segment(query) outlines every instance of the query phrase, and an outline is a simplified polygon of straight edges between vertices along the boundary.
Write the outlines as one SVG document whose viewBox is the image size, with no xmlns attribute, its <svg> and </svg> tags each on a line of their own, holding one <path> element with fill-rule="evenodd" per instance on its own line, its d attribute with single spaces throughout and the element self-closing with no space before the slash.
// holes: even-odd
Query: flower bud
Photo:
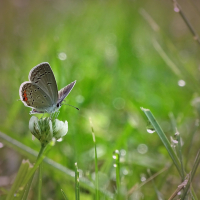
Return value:
<svg viewBox="0 0 200 200">
<path fill-rule="evenodd" d="M 68 123 L 66 120 L 65 122 L 57 120 L 56 118 L 55 120 L 55 128 L 53 132 L 53 135 L 55 138 L 57 140 L 61 138 L 67 134 L 68 130 Z"/>
<path fill-rule="evenodd" d="M 44 118 L 38 119 L 37 117 L 33 116 L 32 116 L 29 122 L 29 129 L 34 136 L 40 141 L 42 146 L 46 146 L 52 139 L 53 137 L 57 140 L 67 134 L 68 130 L 68 123 L 67 121 L 63 122 L 58 120 L 59 119 Z"/>
</svg>

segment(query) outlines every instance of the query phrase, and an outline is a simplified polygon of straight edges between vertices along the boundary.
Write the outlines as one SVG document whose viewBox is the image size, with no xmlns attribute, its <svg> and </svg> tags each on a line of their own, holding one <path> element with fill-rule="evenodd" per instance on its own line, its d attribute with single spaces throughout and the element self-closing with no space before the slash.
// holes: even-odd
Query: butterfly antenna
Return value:
<svg viewBox="0 0 200 200">
<path fill-rule="evenodd" d="M 80 109 L 76 107 L 69 104 L 62 104 L 64 105 L 68 105 L 77 109 L 77 110 L 81 110 Z"/>
</svg>

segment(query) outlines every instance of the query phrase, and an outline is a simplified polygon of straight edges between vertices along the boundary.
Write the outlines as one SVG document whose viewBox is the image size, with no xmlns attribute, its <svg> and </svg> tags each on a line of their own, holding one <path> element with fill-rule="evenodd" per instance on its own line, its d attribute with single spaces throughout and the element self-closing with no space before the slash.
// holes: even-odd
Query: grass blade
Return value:
<svg viewBox="0 0 200 200">
<path fill-rule="evenodd" d="M 22 193 L 21 196 L 22 194 L 22 198 L 20 197 L 17 199 L 22 200 L 27 200 L 28 198 L 28 196 L 31 186 L 34 176 L 35 175 L 33 175 L 25 187 L 25 188 Z"/>
<path fill-rule="evenodd" d="M 169 116 L 171 121 L 173 132 L 175 135 L 175 140 L 179 143 L 175 144 L 175 149 L 179 159 L 181 166 L 181 176 L 182 180 L 181 181 L 183 182 L 185 178 L 184 173 L 183 161 L 182 156 L 181 138 L 179 133 L 177 129 L 176 121 L 174 117 L 173 113 L 169 113 L 171 114 Z"/>
<path fill-rule="evenodd" d="M 42 186 L 42 172 L 43 162 L 41 162 L 41 164 L 39 166 L 38 182 L 38 200 L 41 200 L 41 196 L 42 192 L 41 194 Z"/>
<path fill-rule="evenodd" d="M 9 192 L 7 197 L 6 200 L 10 200 L 14 199 L 14 195 L 17 191 L 19 187 L 23 181 L 23 180 L 27 174 L 29 168 L 31 167 L 29 162 L 24 160 L 23 160 L 18 172 L 14 182 L 12 186 L 10 191 Z"/>
<path fill-rule="evenodd" d="M 64 191 L 61 189 L 61 191 L 63 195 L 65 200 L 69 200 L 68 199 Z"/>
<path fill-rule="evenodd" d="M 149 176 L 151 179 L 151 181 L 152 183 L 157 196 L 157 198 L 158 200 L 162 200 L 163 198 L 155 183 L 153 178 L 151 178 L 152 176 L 150 169 L 147 170 L 147 171 L 149 175 Z"/>
<path fill-rule="evenodd" d="M 97 156 L 96 141 L 94 132 L 93 125 L 90 117 L 90 124 L 92 131 L 93 140 L 94 144 L 95 156 L 95 188 L 96 200 L 99 200 L 99 184 L 98 169 L 98 161 Z"/>
<path fill-rule="evenodd" d="M 117 193 L 117 199 L 121 199 L 121 188 L 120 173 L 120 152 L 117 150 L 115 150 L 114 153 L 113 158 L 115 161 L 114 167 L 116 168 L 116 177 Z"/>
<path fill-rule="evenodd" d="M 79 175 L 78 166 L 76 162 L 75 165 L 75 194 L 76 200 L 80 200 L 80 194 L 79 179 Z"/>
<path fill-rule="evenodd" d="M 172 148 L 170 143 L 168 139 L 164 133 L 160 126 L 153 115 L 149 109 L 147 109 L 141 108 L 142 110 L 145 114 L 152 125 L 160 138 L 168 152 L 172 160 L 178 171 L 180 175 L 181 177 L 182 175 L 182 171 L 181 173 L 182 169 L 181 171 L 180 161 L 179 161 L 177 156 Z"/>
<path fill-rule="evenodd" d="M 0 136 L 1 142 L 20 153 L 22 155 L 27 157 L 31 160 L 35 160 L 38 154 L 38 152 L 23 144 L 16 140 L 1 132 L 0 131 Z M 75 174 L 74 171 L 73 171 L 54 161 L 46 157 L 45 157 L 43 161 L 45 163 L 54 170 L 56 170 L 63 175 L 63 174 L 70 180 L 74 181 Z M 87 189 L 91 192 L 94 192 L 95 188 L 94 189 L 94 184 L 86 178 L 84 177 L 80 177 L 80 182 L 81 186 Z M 100 188 L 100 192 L 102 193 L 110 199 L 112 199 L 114 198 L 114 194 L 109 191 L 104 189 L 105 188 Z"/>
<path fill-rule="evenodd" d="M 182 198 L 180 198 L 184 200 L 185 199 L 189 189 L 192 181 L 196 172 L 198 166 L 200 162 L 200 150 L 199 150 L 196 157 L 194 164 L 192 169 L 191 174 L 190 176 L 187 184 L 182 195 Z"/>
</svg>

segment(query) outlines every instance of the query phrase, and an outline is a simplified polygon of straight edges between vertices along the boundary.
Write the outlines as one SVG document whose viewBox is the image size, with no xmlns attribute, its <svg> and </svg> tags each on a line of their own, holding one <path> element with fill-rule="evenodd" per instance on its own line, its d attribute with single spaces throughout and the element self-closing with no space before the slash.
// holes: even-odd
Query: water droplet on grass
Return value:
<svg viewBox="0 0 200 200">
<path fill-rule="evenodd" d="M 146 128 L 148 133 L 152 134 L 153 132 L 154 134 L 155 130 L 150 121 L 148 121 L 147 124 Z"/>
<path fill-rule="evenodd" d="M 147 128 L 147 132 L 151 134 L 155 132 L 155 129 L 151 128 Z"/>
</svg>

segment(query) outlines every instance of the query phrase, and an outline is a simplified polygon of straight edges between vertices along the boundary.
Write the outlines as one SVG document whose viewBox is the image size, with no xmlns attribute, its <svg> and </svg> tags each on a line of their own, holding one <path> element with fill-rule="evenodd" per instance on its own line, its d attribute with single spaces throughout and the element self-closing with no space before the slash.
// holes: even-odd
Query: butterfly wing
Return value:
<svg viewBox="0 0 200 200">
<path fill-rule="evenodd" d="M 58 99 L 58 90 L 55 78 L 52 70 L 49 64 L 50 63 L 45 62 L 43 63 L 41 63 L 33 68 L 31 70 L 29 74 L 29 80 L 33 83 L 41 88 L 46 94 L 50 99 L 52 103 L 52 104 L 56 104 L 56 103 Z"/>
<path fill-rule="evenodd" d="M 57 104 L 59 104 L 59 106 L 62 102 L 67 96 L 73 88 L 76 82 L 75 80 L 74 82 L 73 82 L 69 84 L 63 88 L 58 92 L 58 99 Z"/>
<path fill-rule="evenodd" d="M 25 106 L 35 108 L 36 111 L 41 112 L 46 112 L 47 109 L 51 106 L 52 106 L 51 100 L 49 96 L 43 90 L 40 86 L 33 84 L 35 83 L 30 82 L 26 81 L 28 82 L 23 82 L 20 87 L 19 91 L 19 95 L 21 100 L 24 104 Z"/>
</svg>

